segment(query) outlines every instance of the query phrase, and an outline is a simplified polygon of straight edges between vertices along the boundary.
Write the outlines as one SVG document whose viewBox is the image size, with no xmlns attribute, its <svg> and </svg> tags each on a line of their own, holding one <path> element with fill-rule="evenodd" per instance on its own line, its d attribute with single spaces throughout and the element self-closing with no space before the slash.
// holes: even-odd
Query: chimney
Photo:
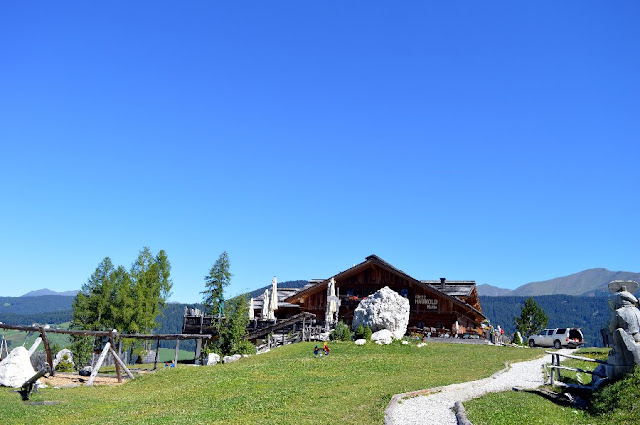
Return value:
<svg viewBox="0 0 640 425">
<path fill-rule="evenodd" d="M 446 278 L 440 278 L 440 289 L 443 290 L 444 290 Z"/>
</svg>

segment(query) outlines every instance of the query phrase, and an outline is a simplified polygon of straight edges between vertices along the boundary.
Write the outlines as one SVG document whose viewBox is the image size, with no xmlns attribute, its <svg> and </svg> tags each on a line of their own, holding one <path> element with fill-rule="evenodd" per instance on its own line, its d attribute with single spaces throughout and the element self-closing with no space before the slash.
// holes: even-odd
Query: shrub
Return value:
<svg viewBox="0 0 640 425">
<path fill-rule="evenodd" d="M 365 339 L 365 329 L 361 323 L 360 323 L 356 329 L 354 335 L 354 339 L 358 340 L 359 339 Z"/>
<path fill-rule="evenodd" d="M 524 345 L 526 344 L 524 340 L 522 338 L 520 333 L 518 332 L 517 332 L 514 334 L 513 343 L 519 345 Z"/>
<path fill-rule="evenodd" d="M 349 327 L 341 320 L 336 326 L 336 328 L 331 332 L 329 336 L 330 340 L 335 341 L 351 341 L 351 333 Z"/>
<path fill-rule="evenodd" d="M 240 340 L 242 341 L 238 342 L 236 347 L 235 348 L 235 353 L 238 354 L 247 354 L 251 355 L 256 353 L 256 348 L 254 344 L 247 340 Z"/>
<path fill-rule="evenodd" d="M 60 362 L 56 365 L 55 370 L 61 372 L 73 372 L 74 368 L 74 364 L 69 360 L 69 357 L 66 353 L 62 358 Z"/>
<path fill-rule="evenodd" d="M 373 333 L 369 325 L 367 325 L 364 331 L 364 339 L 367 339 L 365 340 L 370 341 Z"/>
</svg>

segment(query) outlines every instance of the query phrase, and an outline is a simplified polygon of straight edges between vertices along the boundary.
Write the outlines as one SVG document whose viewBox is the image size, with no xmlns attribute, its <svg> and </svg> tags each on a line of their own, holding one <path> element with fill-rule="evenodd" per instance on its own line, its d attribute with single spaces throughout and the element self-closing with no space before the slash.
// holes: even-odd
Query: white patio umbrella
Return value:
<svg viewBox="0 0 640 425">
<path fill-rule="evenodd" d="M 270 305 L 269 307 L 270 301 L 270 293 L 269 289 L 266 289 L 262 297 L 263 299 L 263 304 L 261 316 L 262 319 L 269 319 L 269 315 Z"/>
<path fill-rule="evenodd" d="M 250 298 L 248 314 L 249 314 L 249 319 L 252 320 L 254 319 L 254 298 Z"/>
<path fill-rule="evenodd" d="M 275 276 L 274 277 L 272 281 L 271 304 L 270 307 L 273 312 L 278 309 L 278 301 L 277 284 L 277 280 Z M 273 313 L 273 317 L 271 318 L 275 318 L 275 313 Z"/>
<path fill-rule="evenodd" d="M 327 296 L 326 319 L 327 322 L 331 323 L 335 322 L 334 315 L 337 311 L 337 304 L 336 287 L 334 278 L 331 279 L 328 284 L 327 289 Z"/>
</svg>

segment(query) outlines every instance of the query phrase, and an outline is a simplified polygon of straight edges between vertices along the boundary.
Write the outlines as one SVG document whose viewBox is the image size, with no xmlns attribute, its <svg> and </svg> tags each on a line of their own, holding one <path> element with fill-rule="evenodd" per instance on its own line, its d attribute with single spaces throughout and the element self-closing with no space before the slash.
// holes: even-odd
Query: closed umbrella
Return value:
<svg viewBox="0 0 640 425">
<path fill-rule="evenodd" d="M 326 319 L 329 324 L 335 322 L 334 315 L 337 311 L 337 304 L 336 287 L 334 278 L 331 278 L 328 284 L 327 289 L 327 298 Z"/>
<path fill-rule="evenodd" d="M 271 318 L 275 320 L 275 312 L 278 308 L 278 301 L 277 284 L 277 280 L 275 276 L 274 277 L 272 281 L 272 286 L 271 299 L 270 308 L 273 313 Z"/>
<path fill-rule="evenodd" d="M 269 308 L 270 300 L 270 293 L 269 289 L 266 289 L 262 297 L 263 299 L 263 304 L 262 311 L 261 315 L 262 319 L 269 319 L 269 314 L 270 306 Z"/>
</svg>

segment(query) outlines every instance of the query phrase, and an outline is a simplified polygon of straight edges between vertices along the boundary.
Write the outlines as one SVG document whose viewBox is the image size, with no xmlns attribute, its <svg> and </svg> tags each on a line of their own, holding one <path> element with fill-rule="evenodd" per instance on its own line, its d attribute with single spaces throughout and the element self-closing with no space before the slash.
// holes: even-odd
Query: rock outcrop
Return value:
<svg viewBox="0 0 640 425">
<path fill-rule="evenodd" d="M 209 353 L 206 359 L 205 360 L 204 364 L 208 366 L 210 365 L 214 365 L 220 362 L 220 357 L 218 354 L 214 353 Z"/>
<path fill-rule="evenodd" d="M 396 339 L 402 338 L 406 332 L 408 326 L 410 305 L 409 300 L 403 297 L 388 287 L 384 287 L 373 294 L 361 301 L 355 310 L 352 325 L 355 330 L 360 323 L 364 327 L 369 326 L 373 332 L 379 331 L 385 329 L 391 331 Z"/>
<path fill-rule="evenodd" d="M 223 363 L 229 363 L 237 361 L 243 357 L 239 354 L 233 354 L 235 355 L 228 356 L 224 356 L 223 359 Z"/>
<path fill-rule="evenodd" d="M 389 330 L 387 329 L 383 329 L 381 330 L 376 332 L 372 334 L 371 340 L 377 344 L 382 345 L 386 345 L 391 344 L 394 338 L 394 334 Z"/>
<path fill-rule="evenodd" d="M 28 351 L 25 347 L 20 346 L 12 350 L 8 356 L 0 362 L 0 385 L 15 388 L 19 388 L 31 377 L 37 373 L 32 367 Z"/>
</svg>

